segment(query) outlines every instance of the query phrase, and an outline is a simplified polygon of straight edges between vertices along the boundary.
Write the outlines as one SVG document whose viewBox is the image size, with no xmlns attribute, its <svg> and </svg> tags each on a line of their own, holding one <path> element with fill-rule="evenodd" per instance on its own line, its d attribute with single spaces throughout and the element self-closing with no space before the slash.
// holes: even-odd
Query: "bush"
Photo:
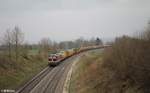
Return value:
<svg viewBox="0 0 150 93">
<path fill-rule="evenodd" d="M 104 57 L 104 61 L 103 66 L 108 69 L 112 71 L 116 74 L 116 78 L 119 80 L 123 80 L 125 81 L 129 80 L 131 85 L 138 86 L 138 89 L 142 89 L 144 92 L 145 93 L 150 93 L 150 79 L 149 81 L 150 77 L 150 39 L 148 38 L 150 34 L 145 34 L 149 32 L 147 31 L 143 33 L 142 38 L 136 37 L 138 38 L 133 38 L 126 36 L 120 37 L 122 38 L 117 38 L 113 44 L 112 47 L 106 50 L 105 49 Z"/>
</svg>

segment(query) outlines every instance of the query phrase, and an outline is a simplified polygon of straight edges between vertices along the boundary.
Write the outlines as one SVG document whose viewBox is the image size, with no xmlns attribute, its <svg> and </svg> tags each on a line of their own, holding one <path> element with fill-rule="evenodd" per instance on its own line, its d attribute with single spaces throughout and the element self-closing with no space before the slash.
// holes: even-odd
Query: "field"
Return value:
<svg viewBox="0 0 150 93">
<path fill-rule="evenodd" d="M 27 56 L 26 57 L 20 56 L 19 57 L 18 61 L 15 61 L 15 60 L 13 57 L 10 61 L 8 57 L 9 56 L 3 55 L 5 54 L 0 54 L 0 89 L 15 89 L 22 85 L 23 84 L 28 80 L 30 79 L 36 74 L 44 68 L 47 64 L 47 59 L 44 59 L 41 55 L 37 54 L 37 51 L 35 50 L 31 50 L 30 54 Z"/>
</svg>

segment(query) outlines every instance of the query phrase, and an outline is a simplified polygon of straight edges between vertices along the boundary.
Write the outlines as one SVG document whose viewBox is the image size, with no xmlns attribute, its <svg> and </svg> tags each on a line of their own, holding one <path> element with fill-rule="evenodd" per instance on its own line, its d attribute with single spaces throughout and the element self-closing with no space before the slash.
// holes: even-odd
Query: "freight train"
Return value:
<svg viewBox="0 0 150 93">
<path fill-rule="evenodd" d="M 64 60 L 72 56 L 81 53 L 79 52 L 83 52 L 89 50 L 101 48 L 108 47 L 110 46 L 91 46 L 89 47 L 85 47 L 77 48 L 69 49 L 64 51 L 60 51 L 59 53 L 54 54 L 50 54 L 48 58 L 49 67 L 50 66 L 56 66 Z"/>
</svg>

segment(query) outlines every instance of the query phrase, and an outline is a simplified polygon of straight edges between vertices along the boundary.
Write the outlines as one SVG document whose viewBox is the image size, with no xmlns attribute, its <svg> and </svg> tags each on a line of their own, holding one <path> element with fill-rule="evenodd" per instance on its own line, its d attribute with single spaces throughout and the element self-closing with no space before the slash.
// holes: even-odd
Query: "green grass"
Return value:
<svg viewBox="0 0 150 93">
<path fill-rule="evenodd" d="M 30 50 L 29 51 L 29 55 L 36 55 L 40 52 L 39 51 L 38 49 L 32 49 Z"/>
<path fill-rule="evenodd" d="M 23 84 L 40 71 L 47 65 L 47 63 L 46 59 L 44 59 L 37 55 L 35 56 L 31 55 L 33 56 L 28 56 L 28 58 L 26 59 L 22 57 L 17 61 L 18 62 L 12 60 L 10 61 L 8 60 L 6 56 L 2 57 L 0 57 L 0 89 L 15 89 L 22 85 Z"/>
</svg>

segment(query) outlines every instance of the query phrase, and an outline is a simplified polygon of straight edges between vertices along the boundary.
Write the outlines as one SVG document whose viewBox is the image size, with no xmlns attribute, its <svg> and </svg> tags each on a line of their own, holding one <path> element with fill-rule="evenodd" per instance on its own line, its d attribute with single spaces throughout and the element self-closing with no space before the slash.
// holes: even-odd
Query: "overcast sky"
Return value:
<svg viewBox="0 0 150 93">
<path fill-rule="evenodd" d="M 34 43 L 38 41 L 43 37 L 48 37 L 52 39 L 53 40 L 59 41 L 68 40 L 73 40 L 80 37 L 90 38 L 93 37 L 110 38 L 123 35 L 123 34 L 130 35 L 137 31 L 144 29 L 144 28 L 150 19 L 150 0 L 0 0 L 0 35 L 1 37 L 3 32 L 4 33 L 6 29 L 11 28 L 12 28 L 16 25 L 20 27 L 23 32 L 25 33 L 25 37 L 28 42 L 30 42 Z"/>
</svg>

